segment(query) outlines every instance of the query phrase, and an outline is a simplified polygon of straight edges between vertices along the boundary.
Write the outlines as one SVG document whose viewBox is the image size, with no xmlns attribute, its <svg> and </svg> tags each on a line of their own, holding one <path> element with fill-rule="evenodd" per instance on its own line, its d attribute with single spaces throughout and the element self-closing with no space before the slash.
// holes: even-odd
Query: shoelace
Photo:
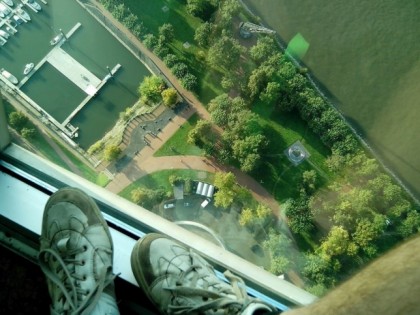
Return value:
<svg viewBox="0 0 420 315">
<path fill-rule="evenodd" d="M 164 289 L 171 291 L 174 296 L 179 296 L 202 297 L 203 301 L 194 305 L 169 305 L 169 312 L 172 314 L 202 314 L 207 311 L 224 309 L 230 312 L 227 314 L 239 314 L 254 300 L 246 293 L 245 285 L 242 279 L 234 275 L 229 271 L 225 271 L 224 275 L 230 282 L 231 288 L 221 285 L 221 280 L 209 276 L 207 271 L 202 271 L 203 266 L 195 262 L 195 253 L 190 250 L 190 256 L 192 261 L 192 265 L 188 269 L 181 273 L 175 287 L 164 287 Z M 182 286 L 185 278 L 190 275 L 191 277 L 190 282 L 190 286 Z M 197 283 L 201 278 L 206 287 L 202 288 L 197 287 Z M 208 289 L 213 287 L 213 290 Z"/>
<path fill-rule="evenodd" d="M 40 267 L 48 279 L 50 279 L 60 290 L 64 298 L 63 304 L 64 308 L 69 307 L 69 310 L 62 310 L 70 314 L 80 314 L 82 315 L 89 314 L 93 309 L 97 303 L 104 288 L 115 279 L 115 275 L 113 275 L 107 279 L 107 270 L 105 269 L 99 274 L 99 278 L 97 280 L 97 284 L 92 291 L 88 292 L 82 289 L 77 285 L 76 280 L 84 280 L 84 276 L 76 274 L 74 270 L 70 271 L 67 264 L 79 265 L 83 265 L 83 262 L 72 258 L 77 254 L 82 252 L 87 249 L 82 247 L 77 249 L 58 252 L 50 248 L 40 251 L 39 256 Z M 51 258 L 59 264 L 57 270 L 51 270 L 49 262 Z"/>
</svg>

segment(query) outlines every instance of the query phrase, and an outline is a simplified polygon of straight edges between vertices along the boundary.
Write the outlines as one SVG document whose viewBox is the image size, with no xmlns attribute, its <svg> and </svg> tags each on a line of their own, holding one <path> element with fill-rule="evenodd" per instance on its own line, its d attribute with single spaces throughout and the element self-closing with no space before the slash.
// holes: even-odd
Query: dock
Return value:
<svg viewBox="0 0 420 315">
<path fill-rule="evenodd" d="M 44 63 L 48 61 L 49 57 L 54 54 L 54 51 L 62 48 L 60 48 L 66 40 L 68 40 L 82 25 L 79 21 L 74 27 L 67 32 L 63 37 L 52 49 L 41 61 L 37 63 L 32 71 L 26 76 L 22 79 L 18 86 L 18 88 L 20 88 L 30 79 L 32 75 L 36 73 L 36 71 L 40 69 Z"/>
<path fill-rule="evenodd" d="M 77 107 L 63 122 L 62 125 L 65 127 L 74 117 L 81 109 L 83 109 L 86 104 L 94 97 L 96 93 L 94 94 L 88 94 L 88 95 Z M 96 87 L 96 91 L 100 90 L 111 77 L 121 68 L 121 64 L 117 64 L 111 71 L 111 73 L 106 76 L 105 77 Z"/>
<path fill-rule="evenodd" d="M 101 80 L 63 50 L 59 47 L 56 49 L 54 49 L 47 59 L 48 62 L 61 73 L 87 94 L 90 95 L 95 95 L 97 91 L 97 87 L 101 82 Z"/>
<path fill-rule="evenodd" d="M 51 123 L 61 130 L 64 136 L 69 138 L 65 140 L 71 141 L 71 138 L 77 135 L 78 128 L 71 125 L 70 122 L 89 102 L 97 93 L 116 73 L 122 67 L 118 63 L 111 71 L 107 66 L 108 72 L 102 80 L 98 78 L 80 63 L 60 47 L 81 27 L 81 23 L 77 23 L 67 34 L 64 34 L 58 43 L 54 45 L 44 58 L 35 65 L 33 70 L 21 80 L 19 84 L 15 86 L 2 76 L 0 76 L 0 80 L 4 82 L 11 90 L 18 94 L 29 104 Z M 62 123 L 59 122 L 46 112 L 35 102 L 26 95 L 20 89 L 46 62 L 50 63 L 55 69 L 61 73 L 88 95 L 85 98 Z"/>
</svg>

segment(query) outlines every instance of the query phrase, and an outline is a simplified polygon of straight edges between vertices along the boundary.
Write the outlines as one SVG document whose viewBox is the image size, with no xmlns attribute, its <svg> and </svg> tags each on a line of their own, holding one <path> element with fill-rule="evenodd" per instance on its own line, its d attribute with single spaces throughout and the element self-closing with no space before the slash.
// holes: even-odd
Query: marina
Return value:
<svg viewBox="0 0 420 315">
<path fill-rule="evenodd" d="M 36 12 L 25 5 L 18 5 L 16 0 L 13 13 L 19 8 L 30 12 L 30 21 L 21 14 L 22 24 L 15 24 L 11 13 L 7 19 L 0 19 L 0 29 L 6 29 L 9 35 L 8 40 L 0 35 L 0 39 L 4 44 L 0 58 L 1 67 L 17 78 L 18 84 L 13 84 L 0 74 L 0 83 L 5 91 L 20 98 L 28 106 L 38 112 L 41 120 L 48 125 L 52 125 L 61 132 L 62 136 L 73 145 L 81 145 L 84 149 L 97 140 L 116 122 L 119 112 L 132 105 L 137 99 L 137 87 L 143 76 L 150 74 L 147 68 L 94 19 L 75 1 L 58 0 L 47 4 L 38 0 L 43 9 Z M 107 50 L 110 54 L 102 54 Z"/>
<path fill-rule="evenodd" d="M 69 124 L 71 120 L 87 104 L 113 75 L 120 69 L 121 65 L 119 64 L 112 69 L 109 74 L 105 76 L 102 81 L 98 78 L 70 55 L 60 48 L 63 43 L 69 40 L 74 33 L 81 27 L 81 23 L 77 23 L 68 33 L 60 37 L 60 41 L 56 43 L 48 54 L 34 67 L 32 72 L 24 77 L 19 84 L 16 78 L 12 76 L 13 80 L 10 79 L 11 74 L 3 69 L 0 73 L 2 79 L 9 81 L 5 84 L 18 84 L 16 88 L 20 89 L 47 61 L 56 69 L 77 86 L 88 95 L 64 121 L 60 123 L 49 115 L 46 115 L 49 121 L 62 131 L 67 137 L 72 138 L 77 137 L 79 129 Z M 38 110 L 42 107 L 38 104 L 34 104 L 34 100 L 30 100 L 31 105 Z"/>
</svg>

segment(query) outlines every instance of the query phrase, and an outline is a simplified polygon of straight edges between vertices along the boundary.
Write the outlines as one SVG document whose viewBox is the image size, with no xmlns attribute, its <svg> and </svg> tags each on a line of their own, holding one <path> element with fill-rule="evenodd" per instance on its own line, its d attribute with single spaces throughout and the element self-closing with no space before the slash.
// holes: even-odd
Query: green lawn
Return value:
<svg viewBox="0 0 420 315">
<path fill-rule="evenodd" d="M 269 141 L 269 148 L 263 158 L 263 165 L 253 175 L 257 180 L 262 181 L 263 186 L 280 202 L 284 201 L 285 199 L 298 196 L 298 186 L 301 182 L 302 175 L 304 171 L 315 169 L 319 175 L 321 184 L 327 180 L 322 176 L 330 177 L 332 175 L 325 166 L 325 160 L 329 153 L 329 151 L 315 134 L 309 130 L 306 123 L 293 113 L 285 113 L 277 112 L 274 108 L 260 102 L 256 102 L 253 107 L 253 111 L 259 114 L 260 118 L 260 122 Z M 289 146 L 299 140 L 300 140 L 311 155 L 309 160 L 295 167 L 287 158 L 284 154 L 284 150 Z"/>
<path fill-rule="evenodd" d="M 167 140 L 163 146 L 159 150 L 155 152 L 154 156 L 158 157 L 162 156 L 189 155 L 204 156 L 204 151 L 198 147 L 194 145 L 189 144 L 186 140 L 189 132 L 195 125 L 198 119 L 198 115 L 195 114 L 189 118 L 187 122 L 186 121 L 171 138 Z"/>
<path fill-rule="evenodd" d="M 166 170 L 155 172 L 143 177 L 132 183 L 122 190 L 119 195 L 126 199 L 131 200 L 131 192 L 135 189 L 139 187 L 145 187 L 151 189 L 162 188 L 168 191 L 172 191 L 172 187 L 169 182 L 168 178 L 172 175 L 182 177 L 189 178 L 193 180 L 203 180 L 207 182 L 213 182 L 214 178 L 214 174 L 202 171 L 188 170 L 170 169 L 172 170 Z"/>
<path fill-rule="evenodd" d="M 199 51 L 207 52 L 195 44 L 194 37 L 195 29 L 203 22 L 199 19 L 194 17 L 186 11 L 184 1 L 156 0 L 123 0 L 124 5 L 129 8 L 133 14 L 137 15 L 139 19 L 147 28 L 149 32 L 156 35 L 160 26 L 165 23 L 169 23 L 173 25 L 175 33 L 175 38 L 170 46 L 174 54 L 184 61 L 190 68 L 191 73 L 195 75 L 198 79 L 199 84 L 197 92 L 198 96 L 205 104 L 210 100 L 223 92 L 220 83 L 220 74 L 208 69 L 207 65 L 197 57 Z M 184 48 L 183 45 L 186 41 L 190 44 L 190 48 Z M 161 9 L 166 5 L 169 9 L 166 13 Z"/>
</svg>

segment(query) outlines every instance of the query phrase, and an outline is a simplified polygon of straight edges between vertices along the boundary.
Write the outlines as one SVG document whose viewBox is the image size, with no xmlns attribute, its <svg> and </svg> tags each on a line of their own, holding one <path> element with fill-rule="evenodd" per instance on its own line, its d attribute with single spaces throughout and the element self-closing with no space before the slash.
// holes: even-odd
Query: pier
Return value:
<svg viewBox="0 0 420 315">
<path fill-rule="evenodd" d="M 65 127 L 84 106 L 95 96 L 96 92 L 93 94 L 89 94 L 88 92 L 88 95 L 77 107 L 64 121 L 62 124 Z M 117 64 L 111 71 L 110 75 L 109 73 L 95 88 L 96 90 L 97 91 L 104 86 L 107 81 L 120 69 L 121 65 Z"/>
<path fill-rule="evenodd" d="M 76 136 L 78 128 L 71 125 L 70 122 L 88 103 L 97 93 L 115 74 L 122 66 L 118 63 L 102 80 L 98 78 L 86 68 L 62 49 L 61 46 L 81 27 L 81 23 L 77 23 L 73 28 L 58 41 L 44 58 L 35 65 L 33 70 L 21 80 L 19 84 L 15 86 L 2 76 L 0 78 L 9 88 L 17 93 L 60 130 L 62 131 L 65 136 L 72 138 Z M 62 123 L 59 122 L 46 112 L 37 104 L 19 89 L 47 62 L 87 94 L 86 98 L 82 101 Z"/>
<path fill-rule="evenodd" d="M 26 76 L 24 77 L 18 85 L 18 89 L 19 88 L 25 84 L 36 71 L 40 69 L 45 62 L 47 62 L 51 55 L 53 55 L 55 50 L 60 49 L 63 43 L 67 40 L 81 27 L 81 23 L 78 23 L 61 39 L 43 59 L 35 65 L 34 69 Z"/>
</svg>

